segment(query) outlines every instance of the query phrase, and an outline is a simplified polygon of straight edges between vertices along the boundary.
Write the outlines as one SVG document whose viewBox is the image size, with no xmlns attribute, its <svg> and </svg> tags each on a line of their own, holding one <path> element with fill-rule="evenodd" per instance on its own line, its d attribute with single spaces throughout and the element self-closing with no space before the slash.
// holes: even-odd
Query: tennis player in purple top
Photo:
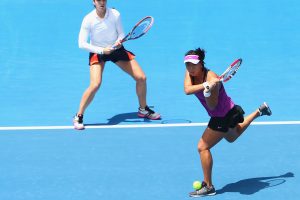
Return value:
<svg viewBox="0 0 300 200">
<path fill-rule="evenodd" d="M 198 144 L 198 151 L 200 155 L 204 178 L 201 189 L 193 191 L 189 195 L 192 197 L 215 195 L 216 191 L 212 182 L 212 175 L 213 159 L 210 150 L 211 148 L 224 138 L 231 143 L 235 141 L 247 128 L 253 120 L 260 116 L 266 115 L 270 116 L 272 113 L 268 105 L 264 103 L 257 109 L 246 117 L 244 117 L 244 112 L 241 106 L 235 104 L 231 98 L 227 94 L 223 85 L 219 80 L 217 74 L 205 67 L 204 58 L 205 60 L 205 51 L 199 48 L 197 49 L 188 51 L 183 59 L 186 66 L 186 71 L 184 83 L 184 90 L 187 95 L 194 94 L 198 99 L 206 110 L 210 118 L 208 125 L 203 134 Z M 209 92 L 206 88 L 210 88 Z"/>
</svg>

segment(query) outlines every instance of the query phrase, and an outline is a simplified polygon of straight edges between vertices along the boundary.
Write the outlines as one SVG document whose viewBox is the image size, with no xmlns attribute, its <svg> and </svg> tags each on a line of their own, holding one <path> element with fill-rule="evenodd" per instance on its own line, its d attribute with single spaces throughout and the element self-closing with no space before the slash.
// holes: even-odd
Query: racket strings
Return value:
<svg viewBox="0 0 300 200">
<path fill-rule="evenodd" d="M 224 79 L 226 79 L 230 77 L 234 76 L 237 71 L 239 67 L 239 65 L 236 65 L 231 68 L 227 70 L 229 71 L 225 72 L 224 77 Z"/>
<path fill-rule="evenodd" d="M 221 76 L 221 80 L 225 82 L 231 79 L 235 74 L 238 70 L 241 64 L 241 59 L 238 60 L 227 69 Z"/>
<path fill-rule="evenodd" d="M 149 29 L 151 27 L 152 23 L 153 20 L 151 18 L 147 18 L 141 22 L 136 26 L 130 35 L 130 38 L 133 39 L 137 38 L 141 36 L 146 33 Z"/>
</svg>

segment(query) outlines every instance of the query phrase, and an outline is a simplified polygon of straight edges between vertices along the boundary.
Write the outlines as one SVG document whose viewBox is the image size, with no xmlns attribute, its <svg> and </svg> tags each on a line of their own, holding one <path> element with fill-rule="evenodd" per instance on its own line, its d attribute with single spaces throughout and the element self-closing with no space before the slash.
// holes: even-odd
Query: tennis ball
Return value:
<svg viewBox="0 0 300 200">
<path fill-rule="evenodd" d="M 194 181 L 193 184 L 193 188 L 196 190 L 200 190 L 202 186 L 201 182 L 199 181 Z"/>
</svg>

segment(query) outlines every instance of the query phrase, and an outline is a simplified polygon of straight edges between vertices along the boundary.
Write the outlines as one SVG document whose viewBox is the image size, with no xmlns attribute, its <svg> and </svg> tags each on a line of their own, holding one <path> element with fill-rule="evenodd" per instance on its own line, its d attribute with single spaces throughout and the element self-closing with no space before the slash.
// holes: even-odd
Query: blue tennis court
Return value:
<svg viewBox="0 0 300 200">
<path fill-rule="evenodd" d="M 76 111 L 82 94 L 89 82 L 88 53 L 78 48 L 77 40 L 82 19 L 93 7 L 92 0 L 86 2 L 65 0 L 15 1 L 1 0 L 0 5 L 0 63 L 0 100 L 1 104 L 0 121 L 0 199 L 6 200 L 41 199 L 45 200 L 148 199 L 190 199 L 187 194 L 193 190 L 192 182 L 203 178 L 197 147 L 198 142 L 209 118 L 195 96 L 185 96 L 183 89 L 184 70 L 183 57 L 187 50 L 202 46 L 207 52 L 206 65 L 219 74 L 236 58 L 243 57 L 243 64 L 236 77 L 225 85 L 227 91 L 236 103 L 242 105 L 248 115 L 264 101 L 268 102 L 273 112 L 272 117 L 259 117 L 235 143 L 230 144 L 223 140 L 211 150 L 214 157 L 213 180 L 218 194 L 211 199 L 295 199 L 299 196 L 300 152 L 298 147 L 300 122 L 298 103 L 300 99 L 298 71 L 300 36 L 300 3 L 295 0 L 268 0 L 244 2 L 235 0 L 223 1 L 219 0 L 209 1 L 198 0 L 150 2 L 108 0 L 109 7 L 115 7 L 121 12 L 124 29 L 127 33 L 134 23 L 146 15 L 154 16 L 155 22 L 148 34 L 135 41 L 126 42 L 125 47 L 135 53 L 138 61 L 147 75 L 148 103 L 162 114 L 162 119 L 157 121 L 141 119 L 136 116 L 138 104 L 135 92 L 135 82 L 112 63 L 106 64 L 102 85 L 94 100 L 85 113 L 86 131 L 76 131 L 72 129 L 72 118 Z"/>
</svg>

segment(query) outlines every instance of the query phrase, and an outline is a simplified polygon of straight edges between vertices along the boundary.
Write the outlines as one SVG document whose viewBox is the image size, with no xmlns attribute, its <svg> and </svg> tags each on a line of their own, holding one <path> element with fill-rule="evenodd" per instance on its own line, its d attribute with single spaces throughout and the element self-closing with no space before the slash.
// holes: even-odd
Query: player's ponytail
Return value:
<svg viewBox="0 0 300 200">
<path fill-rule="evenodd" d="M 205 55 L 205 50 L 200 48 L 197 48 L 195 51 L 196 55 L 200 56 L 199 57 L 199 59 L 201 63 L 203 66 L 204 68 L 205 62 L 204 63 Z"/>
</svg>

